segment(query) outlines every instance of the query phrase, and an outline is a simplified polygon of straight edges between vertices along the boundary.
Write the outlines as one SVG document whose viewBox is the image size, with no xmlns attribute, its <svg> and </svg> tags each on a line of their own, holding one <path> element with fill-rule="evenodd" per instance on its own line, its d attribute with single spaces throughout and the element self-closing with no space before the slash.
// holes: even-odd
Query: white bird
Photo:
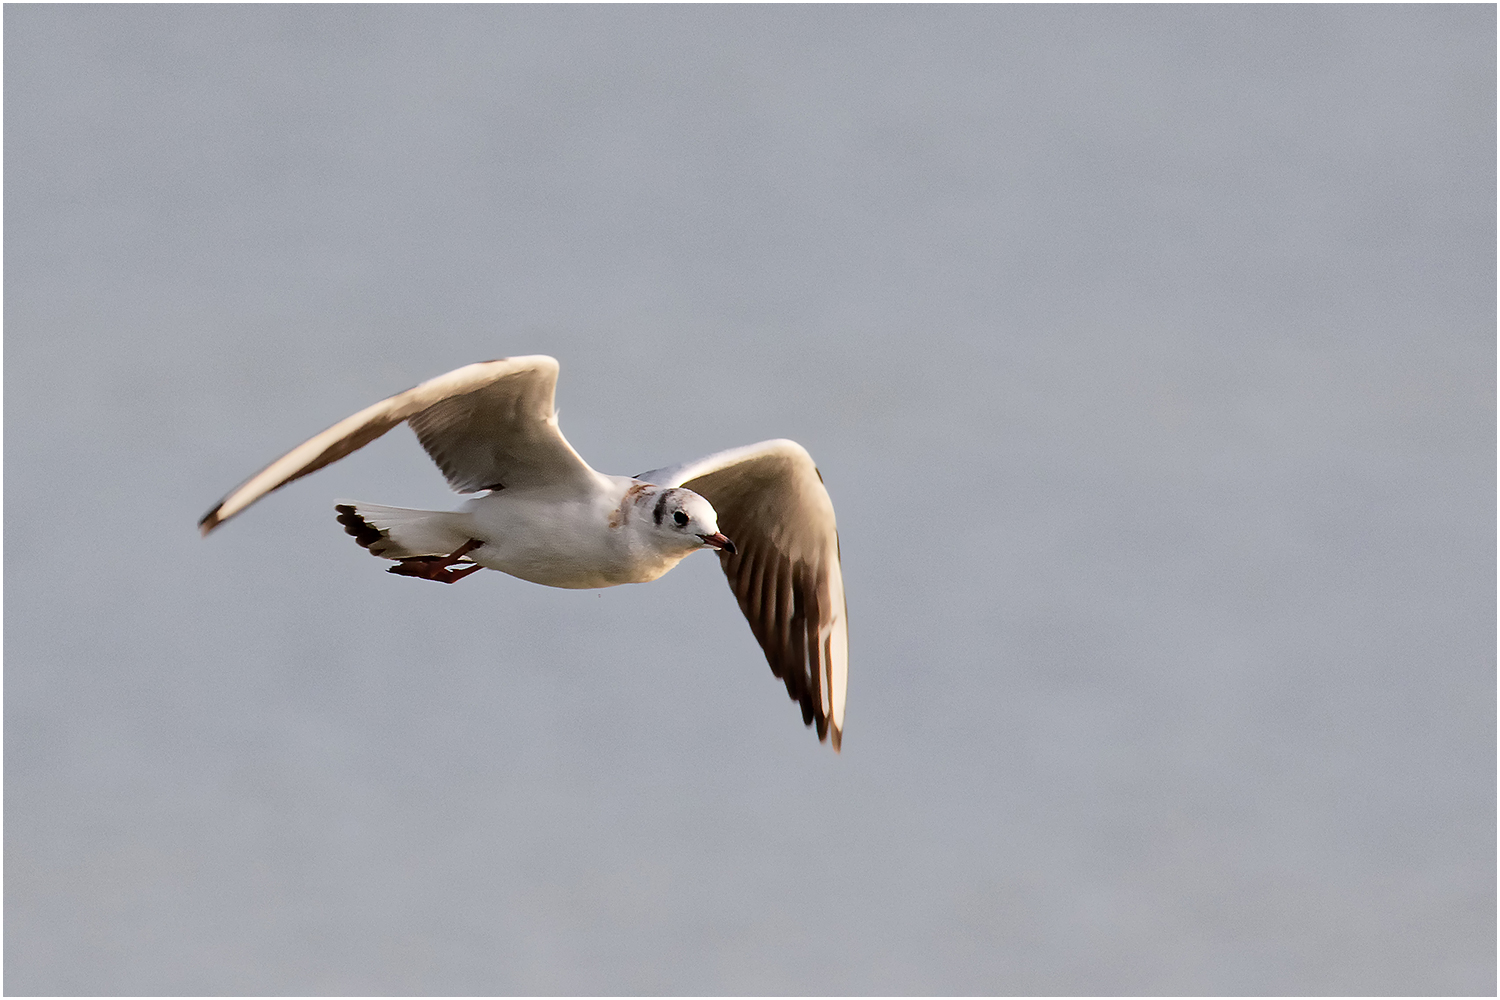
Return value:
<svg viewBox="0 0 1500 1000">
<path fill-rule="evenodd" d="M 204 536 L 266 494 L 336 461 L 407 421 L 452 488 L 462 493 L 483 493 L 452 512 L 404 509 L 352 502 L 336 504 L 337 519 L 357 542 L 378 557 L 397 561 L 390 572 L 450 584 L 485 567 L 555 588 L 596 588 L 655 580 L 695 550 L 712 548 L 773 671 L 801 707 L 804 721 L 839 750 L 843 725 L 848 660 L 847 615 L 834 510 L 820 474 L 806 450 L 788 439 L 765 441 L 631 477 L 603 475 L 590 468 L 561 435 L 553 402 L 559 362 L 548 356 L 525 356 L 471 364 L 437 377 L 355 413 L 288 452 L 226 496 L 198 522 Z"/>
</svg>

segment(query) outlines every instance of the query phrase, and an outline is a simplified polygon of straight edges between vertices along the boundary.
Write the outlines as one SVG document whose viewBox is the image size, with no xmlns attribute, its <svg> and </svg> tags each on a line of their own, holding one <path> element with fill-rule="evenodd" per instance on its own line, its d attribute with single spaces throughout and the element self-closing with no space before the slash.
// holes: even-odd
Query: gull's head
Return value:
<svg viewBox="0 0 1500 1000">
<path fill-rule="evenodd" d="M 643 498 L 655 533 L 667 547 L 690 551 L 705 547 L 736 554 L 735 544 L 720 531 L 715 510 L 704 497 L 685 488 L 664 488 Z"/>
</svg>

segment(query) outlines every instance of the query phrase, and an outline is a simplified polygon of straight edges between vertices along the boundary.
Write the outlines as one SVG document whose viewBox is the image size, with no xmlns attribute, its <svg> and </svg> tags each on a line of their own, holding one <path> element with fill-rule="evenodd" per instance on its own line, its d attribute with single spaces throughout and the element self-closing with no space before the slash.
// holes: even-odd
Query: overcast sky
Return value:
<svg viewBox="0 0 1500 1000">
<path fill-rule="evenodd" d="M 953 993 L 1494 994 L 1495 982 L 1495 11 L 1492 6 L 804 7 L 7 6 L 5 10 L 5 989 L 20 994 Z M 391 576 L 339 529 L 335 499 L 440 507 L 456 502 L 407 430 L 268 498 L 203 542 L 194 523 L 224 492 L 291 445 L 375 400 L 466 362 L 531 352 L 557 356 L 563 430 L 596 469 L 623 475 L 774 436 L 798 439 L 818 460 L 839 515 L 852 645 L 844 753 L 819 745 L 765 664 L 712 557 L 696 556 L 651 585 L 567 593 L 484 572 L 450 588 Z"/>
</svg>

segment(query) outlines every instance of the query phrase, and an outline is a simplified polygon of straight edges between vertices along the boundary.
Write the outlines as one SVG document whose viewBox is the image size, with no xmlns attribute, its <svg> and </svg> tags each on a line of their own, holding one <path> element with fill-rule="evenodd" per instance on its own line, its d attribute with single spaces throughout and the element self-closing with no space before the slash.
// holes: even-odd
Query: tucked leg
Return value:
<svg viewBox="0 0 1500 1000">
<path fill-rule="evenodd" d="M 460 569 L 453 568 L 463 557 L 484 544 L 477 540 L 471 539 L 448 556 L 428 556 L 410 557 L 399 560 L 398 565 L 388 568 L 389 573 L 446 583 L 454 583 L 484 567 L 477 564 L 469 564 Z"/>
</svg>

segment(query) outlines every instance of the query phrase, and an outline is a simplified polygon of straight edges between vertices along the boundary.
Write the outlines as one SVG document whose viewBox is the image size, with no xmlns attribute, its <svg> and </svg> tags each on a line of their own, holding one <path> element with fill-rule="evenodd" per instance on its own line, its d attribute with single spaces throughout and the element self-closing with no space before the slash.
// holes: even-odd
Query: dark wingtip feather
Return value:
<svg viewBox="0 0 1500 1000">
<path fill-rule="evenodd" d="M 335 507 L 338 522 L 343 525 L 346 533 L 355 538 L 358 543 L 375 554 L 379 554 L 374 546 L 382 541 L 385 536 L 383 532 L 368 523 L 353 506 L 338 503 Z"/>
</svg>

